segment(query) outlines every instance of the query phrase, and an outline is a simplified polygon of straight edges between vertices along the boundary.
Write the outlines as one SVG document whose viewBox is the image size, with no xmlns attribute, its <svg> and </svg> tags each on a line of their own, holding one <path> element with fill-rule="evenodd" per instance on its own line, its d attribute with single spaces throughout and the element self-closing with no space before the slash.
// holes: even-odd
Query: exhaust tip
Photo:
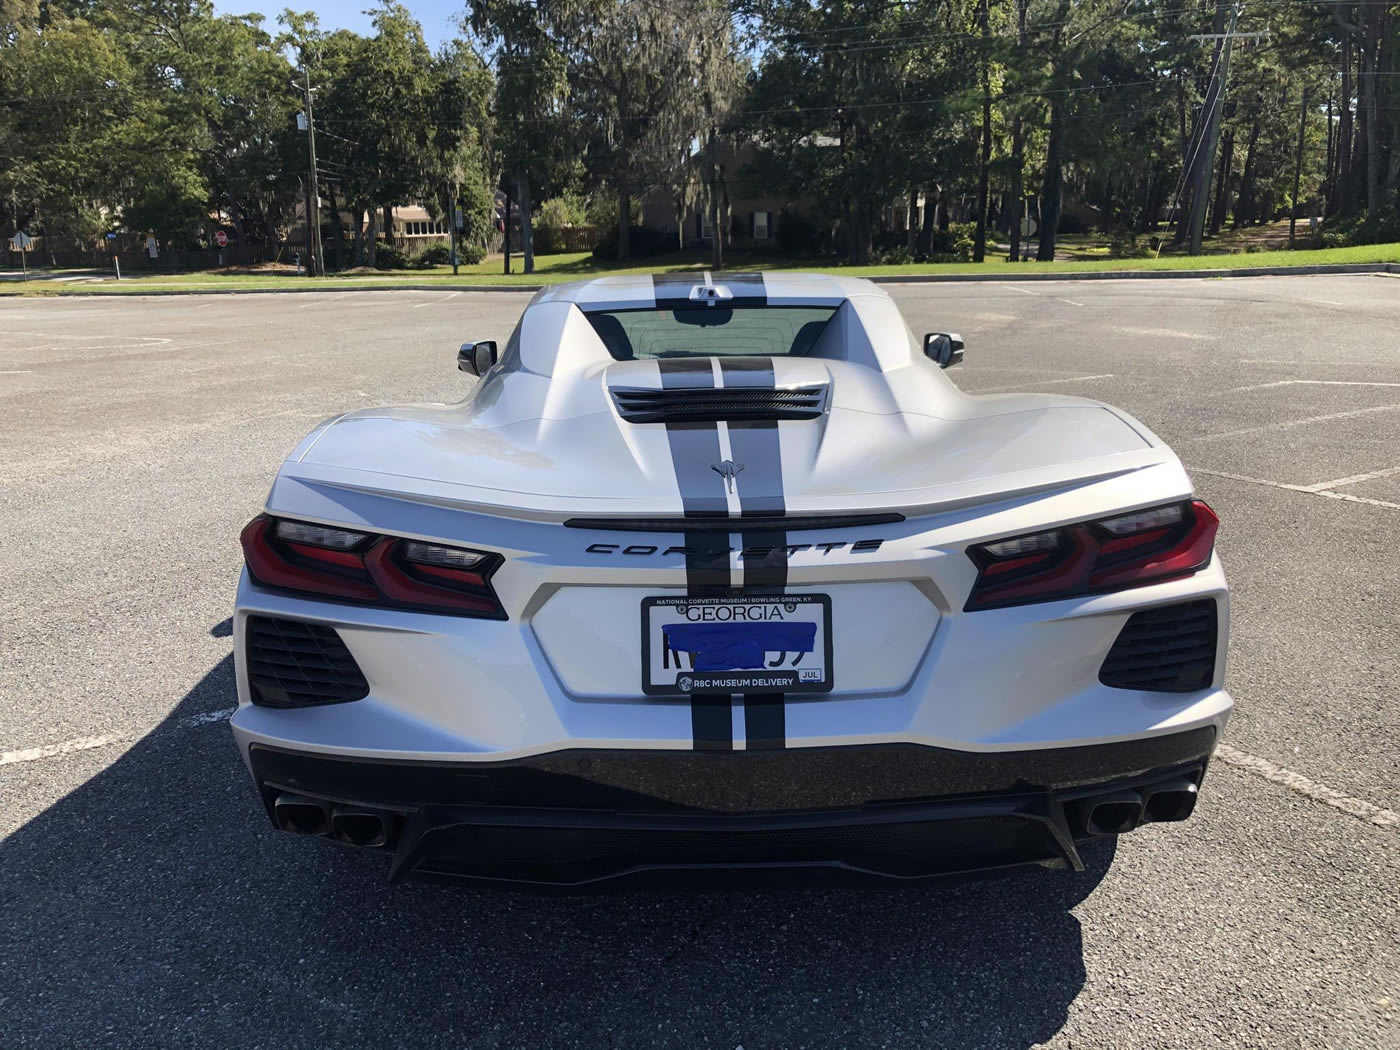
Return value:
<svg viewBox="0 0 1400 1050">
<path fill-rule="evenodd" d="M 278 797 L 274 803 L 274 815 L 277 826 L 284 831 L 296 834 L 323 836 L 330 832 L 329 813 L 326 806 L 314 800 L 294 795 L 285 794 Z"/>
<path fill-rule="evenodd" d="M 1143 809 L 1143 800 L 1137 792 L 1124 791 L 1090 801 L 1085 829 L 1089 834 L 1102 836 L 1123 834 L 1134 829 L 1140 821 Z"/>
<path fill-rule="evenodd" d="M 1193 782 L 1181 782 L 1163 786 L 1149 795 L 1144 808 L 1144 820 L 1155 822 L 1171 822 L 1182 821 L 1191 816 L 1197 802 L 1198 788 Z"/>
<path fill-rule="evenodd" d="M 389 827 L 386 815 L 372 811 L 347 807 L 336 807 L 331 816 L 330 824 L 331 834 L 337 841 L 357 847 L 371 848 L 385 846 L 389 837 Z"/>
</svg>

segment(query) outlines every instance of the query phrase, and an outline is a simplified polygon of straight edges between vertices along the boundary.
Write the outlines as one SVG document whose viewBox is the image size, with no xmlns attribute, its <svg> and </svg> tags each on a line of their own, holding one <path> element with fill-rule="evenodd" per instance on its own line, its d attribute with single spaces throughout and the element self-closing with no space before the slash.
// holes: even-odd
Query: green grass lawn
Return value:
<svg viewBox="0 0 1400 1050">
<path fill-rule="evenodd" d="M 121 281 L 52 280 L 0 281 L 0 295 L 135 294 L 146 292 L 288 289 L 334 290 L 415 285 L 451 287 L 465 285 L 539 285 L 613 274 L 634 274 L 705 269 L 709 263 L 692 256 L 661 256 L 623 268 L 598 263 L 586 252 L 537 257 L 534 275 L 519 273 L 520 259 L 512 259 L 513 274 L 503 275 L 500 257 L 462 268 L 456 277 L 448 267 L 387 273 L 358 272 L 315 279 L 280 273 L 213 273 L 175 274 L 136 272 L 125 275 Z M 1047 263 L 1009 263 L 999 258 L 979 264 L 967 263 L 849 266 L 831 265 L 826 261 L 737 256 L 730 261 L 732 270 L 798 270 L 854 276 L 899 277 L 938 274 L 1022 274 L 1199 269 L 1226 269 L 1333 264 L 1400 263 L 1400 243 L 1329 249 L 1257 252 L 1197 257 L 1170 255 L 1155 259 L 1093 259 Z"/>
</svg>

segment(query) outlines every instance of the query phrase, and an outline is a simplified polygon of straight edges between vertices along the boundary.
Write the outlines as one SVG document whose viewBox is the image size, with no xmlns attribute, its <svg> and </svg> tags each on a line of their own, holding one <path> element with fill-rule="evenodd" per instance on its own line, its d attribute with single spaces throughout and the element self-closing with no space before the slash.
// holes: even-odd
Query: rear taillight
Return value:
<svg viewBox="0 0 1400 1050">
<path fill-rule="evenodd" d="M 259 515 L 249 522 L 240 536 L 249 573 L 259 585 L 326 598 L 489 619 L 507 618 L 489 581 L 502 559 L 499 554 L 408 540 Z"/>
<path fill-rule="evenodd" d="M 1203 501 L 1188 501 L 1150 508 L 1112 517 L 998 540 L 968 548 L 968 553 L 980 571 L 965 608 L 969 611 L 1054 600 L 1133 587 L 1188 575 L 1205 567 L 1210 560 L 1219 519 Z"/>
</svg>

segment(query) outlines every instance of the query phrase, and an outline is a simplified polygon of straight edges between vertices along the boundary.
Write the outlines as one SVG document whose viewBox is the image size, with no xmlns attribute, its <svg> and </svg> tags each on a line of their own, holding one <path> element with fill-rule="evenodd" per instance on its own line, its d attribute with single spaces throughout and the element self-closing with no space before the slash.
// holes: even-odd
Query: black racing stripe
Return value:
<svg viewBox="0 0 1400 1050">
<path fill-rule="evenodd" d="M 658 308 L 667 309 L 694 305 L 689 298 L 691 289 L 704 283 L 703 274 L 694 272 L 666 273 L 652 275 L 653 292 Z"/>
<path fill-rule="evenodd" d="M 742 532 L 742 548 L 746 553 L 743 559 L 743 594 L 782 593 L 786 586 L 788 573 L 787 536 L 783 531 L 762 530 Z M 743 702 L 746 750 L 785 749 L 785 695 L 781 692 L 743 694 Z"/>
<path fill-rule="evenodd" d="M 772 420 L 753 421 L 731 421 L 728 426 L 732 458 L 736 464 L 743 464 L 743 469 L 737 476 L 736 485 L 740 498 L 741 516 L 783 517 L 786 511 L 780 450 L 778 421 Z"/>
<path fill-rule="evenodd" d="M 721 694 L 691 696 L 690 705 L 694 748 L 698 751 L 733 751 L 732 697 Z"/>
<path fill-rule="evenodd" d="M 730 591 L 730 556 L 732 549 L 729 543 L 729 534 L 725 532 L 703 531 L 685 532 L 687 595 L 692 596 L 715 596 Z"/>
<path fill-rule="evenodd" d="M 771 357 L 751 356 L 720 357 L 721 370 L 726 388 L 772 389 L 775 385 L 774 367 Z"/>
<path fill-rule="evenodd" d="M 657 362 L 663 389 L 681 388 L 713 389 L 713 367 L 709 358 L 693 357 L 680 357 L 678 358 L 659 358 Z"/>
<path fill-rule="evenodd" d="M 761 272 L 737 273 L 720 272 L 711 274 L 711 284 L 729 291 L 731 298 L 715 305 L 729 307 L 767 306 L 766 284 Z M 683 306 L 701 308 L 701 304 L 693 303 L 689 298 L 692 287 L 705 284 L 704 274 L 692 271 L 656 274 L 652 275 L 653 291 L 658 308 L 673 309 Z"/>
<path fill-rule="evenodd" d="M 745 750 L 779 750 L 786 748 L 785 697 L 783 693 L 744 694 Z"/>
<path fill-rule="evenodd" d="M 786 514 L 778 423 L 770 421 L 734 421 L 727 425 L 734 462 L 745 464 L 738 477 L 741 517 L 780 518 Z M 750 529 L 742 531 L 743 594 L 780 594 L 786 589 L 788 574 L 787 532 L 783 529 Z M 786 748 L 785 694 L 779 692 L 743 694 L 745 748 L 754 751 Z M 722 358 L 720 364 L 725 387 L 774 388 L 775 382 L 772 360 L 767 358 Z"/>
<path fill-rule="evenodd" d="M 685 518 L 697 519 L 724 518 L 728 513 L 724 479 L 712 467 L 721 460 L 717 423 L 667 423 L 666 429 Z M 715 531 L 685 532 L 686 586 L 688 596 L 704 596 L 728 591 L 730 574 L 728 533 Z M 733 750 L 732 699 L 723 695 L 691 695 L 690 702 L 693 742 L 696 750 L 727 751 Z M 708 358 L 692 359 L 660 359 L 658 363 L 663 388 L 714 388 L 713 369 Z"/>
<path fill-rule="evenodd" d="M 734 463 L 745 465 L 737 480 L 742 516 L 782 516 L 786 513 L 778 425 L 777 420 L 731 421 L 727 426 Z M 738 357 L 719 360 L 725 387 L 773 389 L 776 383 L 772 359 L 764 357 Z"/>
<path fill-rule="evenodd" d="M 667 434 L 682 501 L 683 514 L 688 518 L 721 518 L 727 515 L 728 507 L 723 476 L 713 468 L 721 459 L 717 425 L 712 422 L 676 422 L 666 424 Z"/>
<path fill-rule="evenodd" d="M 715 285 L 724 287 L 733 295 L 726 305 L 735 306 L 767 306 L 767 293 L 764 278 L 761 272 L 741 273 L 732 273 L 712 274 L 712 280 Z"/>
</svg>

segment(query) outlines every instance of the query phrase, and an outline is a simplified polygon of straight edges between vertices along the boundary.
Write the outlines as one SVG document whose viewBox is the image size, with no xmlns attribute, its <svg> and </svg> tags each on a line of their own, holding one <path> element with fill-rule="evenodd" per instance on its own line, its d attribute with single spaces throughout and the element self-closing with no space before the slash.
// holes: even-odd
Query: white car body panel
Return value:
<svg viewBox="0 0 1400 1050">
<path fill-rule="evenodd" d="M 569 519 L 683 518 L 698 483 L 735 521 L 727 536 L 730 585 L 746 589 L 744 514 L 756 499 L 776 498 L 784 515 L 901 514 L 904 520 L 794 532 L 782 577 L 783 593 L 830 595 L 835 681 L 830 694 L 786 698 L 781 721 L 786 749 L 897 744 L 993 755 L 1112 744 L 1225 726 L 1232 703 L 1224 688 L 1229 592 L 1218 558 L 1191 575 L 1118 591 L 969 612 L 963 609 L 978 574 L 969 546 L 1191 499 L 1193 486 L 1177 458 L 1147 427 L 1118 409 L 1086 399 L 1046 395 L 966 395 L 924 356 L 891 300 L 867 281 L 781 274 L 762 278 L 768 304 L 830 305 L 837 312 L 806 356 L 771 358 L 773 388 L 826 387 L 821 418 L 776 422 L 776 465 L 752 462 L 725 485 L 705 472 L 686 478 L 664 423 L 630 423 L 618 413 L 612 389 L 661 390 L 664 382 L 655 360 L 615 360 L 585 313 L 606 308 L 656 309 L 661 291 L 647 278 L 612 278 L 546 289 L 533 298 L 503 358 L 457 404 L 365 409 L 323 422 L 292 451 L 272 486 L 265 509 L 269 516 L 499 553 L 503 560 L 490 581 L 507 618 L 490 620 L 328 600 L 263 587 L 245 570 L 239 585 L 234 629 L 239 705 L 232 728 L 245 759 L 254 747 L 391 762 L 494 763 L 576 749 L 688 751 L 698 747 L 690 699 L 643 695 L 639 643 L 642 598 L 688 593 L 688 557 L 668 552 L 679 532 L 568 527 Z M 247 623 L 251 616 L 281 617 L 334 628 L 368 682 L 368 696 L 350 703 L 284 708 L 257 704 L 249 683 Z M 1218 656 L 1210 686 L 1190 692 L 1144 692 L 1102 685 L 1098 668 L 1133 613 L 1204 598 L 1218 604 Z M 730 749 L 750 748 L 745 698 L 733 698 Z M 744 434 L 719 421 L 720 457 L 740 461 Z M 833 550 L 796 549 L 819 535 L 840 542 Z M 879 540 L 876 551 L 854 554 L 851 545 Z"/>
</svg>

